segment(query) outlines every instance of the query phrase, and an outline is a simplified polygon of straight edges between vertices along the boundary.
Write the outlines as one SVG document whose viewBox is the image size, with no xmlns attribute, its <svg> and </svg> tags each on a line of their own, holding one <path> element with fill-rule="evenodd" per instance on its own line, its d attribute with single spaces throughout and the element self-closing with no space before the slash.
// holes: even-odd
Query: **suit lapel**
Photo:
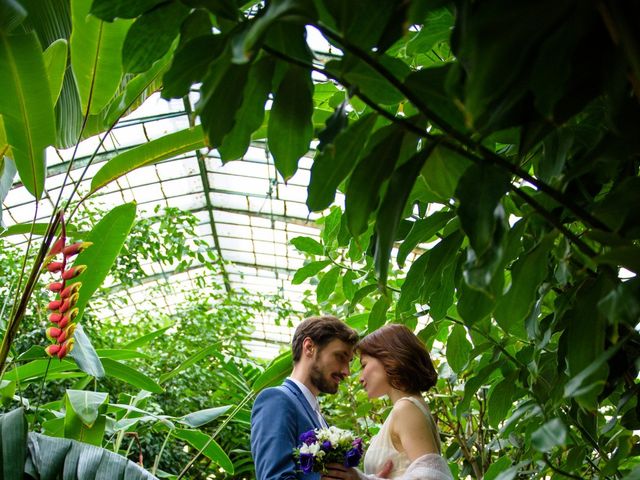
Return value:
<svg viewBox="0 0 640 480">
<path fill-rule="evenodd" d="M 291 391 L 311 421 L 312 425 L 316 428 L 322 428 L 315 412 L 312 408 L 307 400 L 304 395 L 296 384 L 288 379 L 286 379 L 283 386 Z"/>
</svg>

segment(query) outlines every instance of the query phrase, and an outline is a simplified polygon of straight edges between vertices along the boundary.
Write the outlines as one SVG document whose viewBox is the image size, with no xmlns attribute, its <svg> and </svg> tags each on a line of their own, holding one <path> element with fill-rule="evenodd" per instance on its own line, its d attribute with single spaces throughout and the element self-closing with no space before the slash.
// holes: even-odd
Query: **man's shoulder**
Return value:
<svg viewBox="0 0 640 480">
<path fill-rule="evenodd" d="M 256 398 L 256 403 L 267 401 L 275 400 L 280 401 L 286 401 L 291 399 L 291 391 L 288 387 L 283 384 L 278 386 L 266 388 L 259 393 Z"/>
</svg>

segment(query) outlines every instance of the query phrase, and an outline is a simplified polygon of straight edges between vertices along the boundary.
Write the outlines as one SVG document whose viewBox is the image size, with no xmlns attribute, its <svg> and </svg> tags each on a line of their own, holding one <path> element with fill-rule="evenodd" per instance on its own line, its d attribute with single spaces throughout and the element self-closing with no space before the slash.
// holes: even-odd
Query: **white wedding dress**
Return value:
<svg viewBox="0 0 640 480">
<path fill-rule="evenodd" d="M 358 472 L 362 480 L 378 480 L 374 474 L 380 471 L 388 460 L 393 461 L 393 468 L 388 478 L 398 480 L 453 480 L 449 467 L 445 459 L 440 455 L 441 447 L 437 427 L 428 408 L 417 399 L 412 397 L 403 397 L 397 401 L 409 400 L 424 413 L 434 435 L 434 441 L 439 453 L 427 454 L 411 462 L 405 452 L 400 452 L 393 446 L 390 426 L 393 415 L 393 410 L 389 415 L 377 435 L 373 437 L 364 458 L 364 465 L 365 473 Z"/>
</svg>

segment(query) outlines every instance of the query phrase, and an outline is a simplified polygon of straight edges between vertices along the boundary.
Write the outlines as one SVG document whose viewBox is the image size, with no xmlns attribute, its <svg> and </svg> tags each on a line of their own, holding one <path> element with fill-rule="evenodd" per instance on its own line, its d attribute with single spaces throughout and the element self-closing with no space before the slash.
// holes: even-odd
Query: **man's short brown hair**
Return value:
<svg viewBox="0 0 640 480">
<path fill-rule="evenodd" d="M 308 317 L 299 324 L 295 331 L 292 341 L 292 351 L 294 364 L 298 362 L 302 355 L 302 345 L 305 338 L 309 337 L 320 350 L 326 345 L 334 339 L 338 339 L 349 345 L 354 346 L 358 340 L 358 333 L 335 316 L 325 315 Z"/>
</svg>

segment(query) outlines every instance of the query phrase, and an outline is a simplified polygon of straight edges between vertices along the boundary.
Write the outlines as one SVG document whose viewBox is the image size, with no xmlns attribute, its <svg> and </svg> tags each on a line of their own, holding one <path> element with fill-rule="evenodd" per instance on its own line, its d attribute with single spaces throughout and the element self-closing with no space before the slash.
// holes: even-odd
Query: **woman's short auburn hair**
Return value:
<svg viewBox="0 0 640 480">
<path fill-rule="evenodd" d="M 381 362 L 389 379 L 389 383 L 393 388 L 414 394 L 427 391 L 437 383 L 437 374 L 427 350 L 423 343 L 406 326 L 398 324 L 390 324 L 382 327 L 363 338 L 356 346 L 356 350 L 360 355 L 365 354 L 377 359 Z"/>
</svg>

